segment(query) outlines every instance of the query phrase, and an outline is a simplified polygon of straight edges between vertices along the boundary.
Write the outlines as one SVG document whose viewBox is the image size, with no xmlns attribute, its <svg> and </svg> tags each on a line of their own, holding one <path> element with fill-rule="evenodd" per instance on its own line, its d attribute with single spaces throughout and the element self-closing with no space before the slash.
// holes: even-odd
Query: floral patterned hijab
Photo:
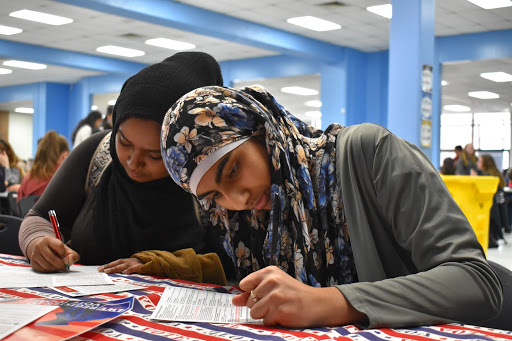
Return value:
<svg viewBox="0 0 512 341">
<path fill-rule="evenodd" d="M 162 128 L 161 145 L 164 162 L 172 178 L 179 186 L 192 193 L 190 186 L 190 177 L 201 162 L 206 162 L 210 154 L 232 143 L 256 135 L 264 136 L 269 158 L 271 178 L 271 210 L 231 211 L 219 206 L 210 198 L 201 199 L 202 207 L 213 224 L 219 226 L 219 231 L 224 234 L 224 248 L 233 261 L 239 279 L 268 265 L 275 265 L 301 282 L 314 286 L 327 286 L 358 281 L 356 272 L 335 171 L 336 137 L 342 126 L 333 124 L 323 131 L 307 125 L 286 111 L 263 87 L 255 86 L 239 89 L 213 86 L 192 90 L 175 103 L 165 116 Z"/>
</svg>

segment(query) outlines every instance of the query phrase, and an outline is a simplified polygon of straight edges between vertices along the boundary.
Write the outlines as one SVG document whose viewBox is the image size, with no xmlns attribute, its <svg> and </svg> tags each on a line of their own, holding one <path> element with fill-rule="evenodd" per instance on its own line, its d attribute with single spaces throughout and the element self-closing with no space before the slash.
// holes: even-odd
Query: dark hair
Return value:
<svg viewBox="0 0 512 341">
<path fill-rule="evenodd" d="M 443 164 L 441 168 L 440 173 L 444 175 L 455 175 L 455 163 L 453 159 L 449 157 L 443 160 Z"/>
<path fill-rule="evenodd" d="M 457 145 L 456 147 L 455 145 L 455 151 L 462 151 L 463 149 L 461 145 Z"/>
<path fill-rule="evenodd" d="M 79 122 L 73 132 L 71 137 L 71 141 L 74 143 L 76 135 L 79 129 L 85 125 L 89 125 L 93 130 L 95 129 L 94 124 L 98 119 L 102 119 L 102 115 L 101 112 L 97 111 L 91 111 L 86 117 Z"/>
<path fill-rule="evenodd" d="M 106 114 L 107 116 L 113 113 L 114 105 L 109 105 L 107 108 Z"/>
</svg>

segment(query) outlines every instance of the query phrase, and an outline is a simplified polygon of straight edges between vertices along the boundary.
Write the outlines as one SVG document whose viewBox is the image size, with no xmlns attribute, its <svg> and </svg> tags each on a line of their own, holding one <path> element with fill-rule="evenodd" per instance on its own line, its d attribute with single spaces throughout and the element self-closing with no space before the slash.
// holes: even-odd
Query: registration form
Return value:
<svg viewBox="0 0 512 341">
<path fill-rule="evenodd" d="M 240 307 L 232 305 L 233 294 L 179 287 L 166 287 L 164 292 L 155 310 L 151 316 L 152 319 L 168 321 L 195 322 L 226 323 L 262 324 L 262 320 L 255 320 L 250 317 L 250 310 L 247 306 Z"/>
<path fill-rule="evenodd" d="M 37 287 L 73 286 L 96 285 L 104 285 L 113 283 L 106 273 L 93 272 L 89 269 L 83 270 L 79 267 L 73 267 L 69 272 L 53 273 L 39 273 L 34 271 L 29 267 L 6 267 L 0 266 L 0 288 Z"/>
</svg>

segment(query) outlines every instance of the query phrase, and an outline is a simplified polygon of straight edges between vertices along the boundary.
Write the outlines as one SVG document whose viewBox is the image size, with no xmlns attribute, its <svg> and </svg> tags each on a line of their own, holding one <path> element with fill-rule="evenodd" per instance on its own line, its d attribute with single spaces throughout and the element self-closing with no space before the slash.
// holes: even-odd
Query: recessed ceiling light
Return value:
<svg viewBox="0 0 512 341">
<path fill-rule="evenodd" d="M 322 102 L 318 100 L 311 100 L 304 103 L 306 104 L 304 105 L 312 107 L 316 107 L 318 108 L 322 106 Z"/>
<path fill-rule="evenodd" d="M 322 117 L 322 113 L 319 111 L 307 111 L 306 113 L 305 111 L 305 116 L 311 117 L 314 118 L 320 118 Z"/>
<path fill-rule="evenodd" d="M 97 48 L 96 51 L 104 53 L 122 56 L 127 57 L 133 57 L 142 56 L 146 53 L 140 50 L 139 50 L 127 48 L 111 45 L 106 45 L 108 46 L 102 46 Z"/>
<path fill-rule="evenodd" d="M 68 18 L 60 16 L 35 11 L 24 9 L 25 10 L 16 11 L 9 14 L 10 16 L 18 18 L 47 24 L 52 25 L 62 25 L 72 23 L 73 19 Z"/>
<path fill-rule="evenodd" d="M 471 97 L 482 99 L 493 99 L 501 97 L 498 94 L 487 91 L 473 91 L 475 92 L 470 92 L 467 94 Z"/>
<path fill-rule="evenodd" d="M 303 27 L 311 30 L 318 31 L 327 31 L 341 29 L 341 26 L 335 23 L 315 17 L 311 16 L 303 16 L 301 17 L 296 17 L 287 19 L 288 23 Z"/>
<path fill-rule="evenodd" d="M 94 111 L 98 110 L 98 106 L 96 105 L 92 105 L 91 108 L 92 111 Z"/>
<path fill-rule="evenodd" d="M 490 72 L 486 73 L 481 73 L 480 76 L 484 78 L 488 79 L 495 82 L 508 82 L 512 81 L 512 75 L 505 72 Z"/>
<path fill-rule="evenodd" d="M 12 72 L 12 70 L 4 68 L 0 68 L 0 74 L 11 74 Z"/>
<path fill-rule="evenodd" d="M 165 38 L 153 38 L 155 39 L 150 39 L 145 41 L 146 44 L 156 46 L 173 50 L 178 50 L 178 51 L 194 49 L 196 45 L 189 43 L 169 39 Z"/>
<path fill-rule="evenodd" d="M 34 109 L 32 108 L 22 107 L 18 107 L 17 109 L 16 107 L 14 111 L 18 113 L 23 113 L 32 114 L 34 113 Z"/>
<path fill-rule="evenodd" d="M 3 65 L 8 66 L 33 70 L 39 70 L 46 69 L 48 65 L 43 64 L 13 60 L 8 60 L 3 62 Z"/>
<path fill-rule="evenodd" d="M 470 107 L 461 105 L 445 105 L 444 104 L 443 109 L 450 111 L 457 112 L 468 112 L 470 111 Z"/>
<path fill-rule="evenodd" d="M 108 103 L 108 105 L 115 105 L 116 101 L 116 99 L 112 99 L 114 100 L 109 100 Z"/>
<path fill-rule="evenodd" d="M 17 34 L 23 32 L 23 30 L 18 28 L 8 26 L 0 25 L 0 34 L 5 35 L 12 35 Z"/>
<path fill-rule="evenodd" d="M 446 86 L 450 83 L 444 80 L 442 80 L 441 83 L 442 86 Z"/>
<path fill-rule="evenodd" d="M 390 4 L 386 4 L 384 5 L 380 5 L 367 7 L 366 10 L 373 13 L 384 17 L 390 19 L 392 18 L 392 5 Z"/>
<path fill-rule="evenodd" d="M 512 6 L 512 2 L 509 0 L 466 0 L 484 9 L 492 9 Z"/>
<path fill-rule="evenodd" d="M 306 96 L 313 95 L 317 95 L 318 91 L 313 89 L 296 86 L 292 86 L 290 87 L 285 87 L 281 88 L 281 92 L 292 94 Z"/>
</svg>

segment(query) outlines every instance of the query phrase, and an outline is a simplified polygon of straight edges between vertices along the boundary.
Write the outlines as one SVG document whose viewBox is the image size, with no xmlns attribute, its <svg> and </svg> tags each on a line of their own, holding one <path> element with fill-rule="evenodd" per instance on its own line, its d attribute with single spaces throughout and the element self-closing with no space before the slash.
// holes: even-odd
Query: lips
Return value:
<svg viewBox="0 0 512 341">
<path fill-rule="evenodd" d="M 263 209 L 266 205 L 269 199 L 268 193 L 266 189 L 264 192 L 259 199 L 258 199 L 253 208 L 257 210 L 259 210 Z"/>
<path fill-rule="evenodd" d="M 132 169 L 127 169 L 128 174 L 131 178 L 136 179 L 142 178 L 143 177 L 143 173 L 141 173 L 136 171 L 130 170 Z"/>
</svg>

